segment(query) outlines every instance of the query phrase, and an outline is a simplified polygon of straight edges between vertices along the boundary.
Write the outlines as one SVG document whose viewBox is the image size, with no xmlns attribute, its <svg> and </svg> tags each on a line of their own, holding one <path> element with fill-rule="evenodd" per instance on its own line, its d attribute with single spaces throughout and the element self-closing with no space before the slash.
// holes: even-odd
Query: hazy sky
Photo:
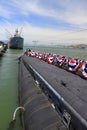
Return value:
<svg viewBox="0 0 87 130">
<path fill-rule="evenodd" d="M 29 44 L 30 43 L 34 44 L 33 43 L 32 41 L 38 41 L 37 45 L 38 44 L 48 43 L 55 44 L 67 44 L 76 44 L 83 43 L 87 44 L 87 0 L 0 0 L 0 40 L 5 40 L 9 38 L 10 37 L 10 33 L 13 35 L 17 27 L 19 29 L 19 33 L 23 27 L 21 35 L 24 37 L 25 41 L 25 43 Z"/>
</svg>

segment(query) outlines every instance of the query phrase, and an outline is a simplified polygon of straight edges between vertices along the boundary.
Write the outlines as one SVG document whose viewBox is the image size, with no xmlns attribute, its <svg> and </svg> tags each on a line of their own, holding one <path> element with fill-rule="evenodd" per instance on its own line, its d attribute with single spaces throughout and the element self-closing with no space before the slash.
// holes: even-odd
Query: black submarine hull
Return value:
<svg viewBox="0 0 87 130">
<path fill-rule="evenodd" d="M 65 123 L 67 127 L 70 127 L 71 129 L 80 130 L 86 130 L 87 128 L 87 93 L 86 95 L 87 89 L 87 81 L 76 75 L 75 75 L 53 65 L 50 65 L 43 61 L 35 58 L 29 57 L 25 55 L 23 57 L 22 55 L 21 61 L 20 63 L 24 64 L 25 68 L 31 73 L 35 80 L 36 80 L 39 82 L 41 90 L 42 90 L 45 94 L 51 101 L 54 105 L 55 106 L 55 110 L 60 113 L 61 117 Z M 22 72 L 21 77 L 24 73 L 25 77 L 25 79 L 22 83 L 24 82 L 26 85 L 27 89 L 28 89 L 28 84 L 26 84 L 27 81 L 26 73 Z M 22 94 L 23 94 L 24 91 L 26 91 L 24 87 Z M 26 98 L 28 95 L 25 94 L 24 97 Z M 29 102 L 29 98 L 27 102 L 27 103 Z M 23 84 L 20 84 L 20 85 L 21 86 Z M 26 105 L 28 105 L 27 108 L 29 105 L 29 104 Z M 24 101 L 25 103 L 25 100 Z M 27 118 L 27 115 L 26 116 Z"/>
</svg>

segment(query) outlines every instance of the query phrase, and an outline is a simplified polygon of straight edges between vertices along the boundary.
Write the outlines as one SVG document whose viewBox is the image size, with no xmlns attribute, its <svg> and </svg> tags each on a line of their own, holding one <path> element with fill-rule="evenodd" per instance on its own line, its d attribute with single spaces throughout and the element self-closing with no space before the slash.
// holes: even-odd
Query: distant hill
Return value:
<svg viewBox="0 0 87 130">
<path fill-rule="evenodd" d="M 71 45 L 67 47 L 72 48 L 84 49 L 87 49 L 87 45 L 85 44 L 79 44 L 77 45 Z"/>
</svg>

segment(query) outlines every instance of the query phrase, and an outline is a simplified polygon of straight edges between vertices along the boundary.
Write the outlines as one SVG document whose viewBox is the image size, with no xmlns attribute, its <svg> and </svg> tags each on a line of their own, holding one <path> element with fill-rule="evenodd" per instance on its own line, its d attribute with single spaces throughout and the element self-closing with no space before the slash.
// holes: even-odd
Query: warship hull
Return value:
<svg viewBox="0 0 87 130">
<path fill-rule="evenodd" d="M 23 49 L 23 47 L 24 39 L 21 37 L 12 37 L 9 43 L 9 48 L 14 49 Z"/>
</svg>

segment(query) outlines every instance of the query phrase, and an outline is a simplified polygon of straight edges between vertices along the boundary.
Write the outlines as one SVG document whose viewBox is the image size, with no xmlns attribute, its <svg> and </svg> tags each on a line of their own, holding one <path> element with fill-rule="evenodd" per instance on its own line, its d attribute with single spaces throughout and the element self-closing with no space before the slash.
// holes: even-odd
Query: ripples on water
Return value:
<svg viewBox="0 0 87 130">
<path fill-rule="evenodd" d="M 0 130 L 13 130 L 11 127 L 13 125 L 11 124 L 13 113 L 15 109 L 18 105 L 19 101 L 18 103 L 18 64 L 17 55 L 22 52 L 21 51 L 13 50 L 8 49 L 6 53 L 5 53 L 3 57 L 0 58 Z M 19 114 L 17 114 L 17 119 L 15 124 L 14 125 L 14 130 L 18 130 L 20 130 L 21 126 L 20 128 Z"/>
</svg>

